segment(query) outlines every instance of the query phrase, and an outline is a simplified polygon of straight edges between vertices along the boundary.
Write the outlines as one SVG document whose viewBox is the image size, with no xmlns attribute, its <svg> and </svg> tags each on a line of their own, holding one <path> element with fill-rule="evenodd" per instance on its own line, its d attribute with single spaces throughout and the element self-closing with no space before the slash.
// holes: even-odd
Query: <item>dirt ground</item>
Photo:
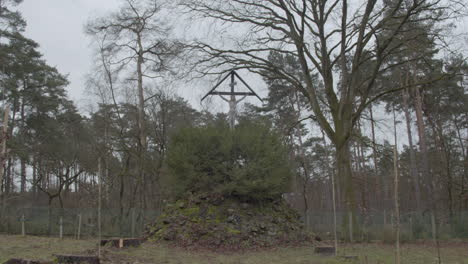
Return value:
<svg viewBox="0 0 468 264">
<path fill-rule="evenodd" d="M 172 247 L 168 245 L 147 242 L 138 248 L 120 249 L 102 248 L 102 263 L 147 263 L 170 264 L 281 264 L 285 263 L 298 264 L 327 264 L 350 263 L 377 264 L 387 264 L 394 263 L 394 251 L 392 245 L 376 243 L 370 244 L 341 245 L 340 254 L 358 256 L 358 261 L 350 262 L 341 258 L 317 256 L 314 252 L 313 247 L 277 248 L 259 251 L 228 253 L 220 253 L 208 251 L 190 250 Z M 11 258 L 21 258 L 37 260 L 52 260 L 54 254 L 97 255 L 97 240 L 80 240 L 37 237 L 27 237 L 0 235 L 0 264 Z M 437 257 L 437 249 L 429 241 L 402 245 L 402 263 L 415 264 L 427 264 L 436 263 Z M 443 241 L 440 250 L 442 264 L 468 264 L 468 241 Z"/>
</svg>

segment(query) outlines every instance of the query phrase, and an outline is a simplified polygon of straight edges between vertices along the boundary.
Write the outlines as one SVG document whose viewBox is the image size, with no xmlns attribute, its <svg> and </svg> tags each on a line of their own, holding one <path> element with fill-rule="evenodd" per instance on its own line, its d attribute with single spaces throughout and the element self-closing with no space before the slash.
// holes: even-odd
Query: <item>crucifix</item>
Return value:
<svg viewBox="0 0 468 264">
<path fill-rule="evenodd" d="M 263 101 L 244 80 L 233 70 L 227 75 L 206 94 L 201 100 L 202 101 L 210 95 L 218 95 L 225 101 L 229 103 L 229 111 L 228 115 L 230 128 L 233 129 L 235 125 L 235 121 L 237 116 L 237 105 L 248 96 L 256 96 L 259 100 L 263 102 Z M 227 78 L 231 77 L 231 82 L 229 85 L 231 89 L 230 92 L 221 92 L 216 90 Z M 238 79 L 248 88 L 250 92 L 235 92 L 235 86 L 237 85 L 236 78 Z M 242 96 L 239 100 L 236 96 Z M 227 98 L 223 96 L 230 96 Z"/>
</svg>

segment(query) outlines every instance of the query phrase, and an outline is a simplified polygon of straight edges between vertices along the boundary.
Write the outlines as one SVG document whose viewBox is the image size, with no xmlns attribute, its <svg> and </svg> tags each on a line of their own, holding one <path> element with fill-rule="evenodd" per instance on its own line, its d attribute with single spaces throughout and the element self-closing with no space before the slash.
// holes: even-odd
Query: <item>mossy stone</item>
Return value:
<svg viewBox="0 0 468 264">
<path fill-rule="evenodd" d="M 147 228 L 147 236 L 152 240 L 168 240 L 182 246 L 193 246 L 213 248 L 221 247 L 226 248 L 245 248 L 278 245 L 290 242 L 297 243 L 312 241 L 313 236 L 304 232 L 297 212 L 290 208 L 286 201 L 265 201 L 261 203 L 241 201 L 234 197 L 212 197 L 204 194 L 205 198 L 197 197 L 177 201 L 176 206 L 172 205 L 167 206 L 156 222 Z"/>
</svg>

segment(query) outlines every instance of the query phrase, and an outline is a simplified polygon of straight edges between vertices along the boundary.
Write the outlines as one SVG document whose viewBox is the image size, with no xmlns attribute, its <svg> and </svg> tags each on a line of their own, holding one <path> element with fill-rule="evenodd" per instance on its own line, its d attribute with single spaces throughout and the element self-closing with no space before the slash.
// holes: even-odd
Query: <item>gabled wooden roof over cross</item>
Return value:
<svg viewBox="0 0 468 264">
<path fill-rule="evenodd" d="M 246 82 L 238 75 L 236 71 L 233 70 L 227 75 L 206 94 L 201 100 L 202 102 L 207 97 L 210 95 L 225 95 L 244 96 L 255 96 L 261 101 L 263 101 Z M 229 78 L 230 76 L 231 78 L 231 84 L 230 82 L 231 91 L 229 92 L 219 92 L 215 90 L 225 81 Z M 240 80 L 249 90 L 251 92 L 236 92 L 235 89 L 235 85 L 238 85 L 235 81 L 236 78 Z"/>
<path fill-rule="evenodd" d="M 230 110 L 229 113 L 229 118 L 230 128 L 234 128 L 236 116 L 237 116 L 237 104 L 248 96 L 253 96 L 257 97 L 260 101 L 264 102 L 247 83 L 233 70 L 228 74 L 207 93 L 201 100 L 202 101 L 210 95 L 218 95 L 224 100 L 229 103 Z M 223 91 L 215 91 L 222 83 L 226 81 L 231 76 L 231 82 L 229 85 L 231 89 L 229 92 Z M 240 80 L 247 88 L 250 92 L 235 92 L 235 88 L 237 84 L 236 82 L 236 78 Z M 236 99 L 236 96 L 244 96 L 240 99 Z M 230 96 L 229 100 L 223 96 Z"/>
</svg>

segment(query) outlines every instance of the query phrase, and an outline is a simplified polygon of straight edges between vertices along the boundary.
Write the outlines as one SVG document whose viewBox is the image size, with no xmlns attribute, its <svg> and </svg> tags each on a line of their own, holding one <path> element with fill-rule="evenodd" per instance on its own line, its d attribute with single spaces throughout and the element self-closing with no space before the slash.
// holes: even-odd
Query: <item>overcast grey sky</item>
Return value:
<svg viewBox="0 0 468 264">
<path fill-rule="evenodd" d="M 95 18 L 106 14 L 119 8 L 121 1 L 117 0 L 25 0 L 19 7 L 28 24 L 26 31 L 26 36 L 34 40 L 40 44 L 40 50 L 49 64 L 57 67 L 60 72 L 64 74 L 69 74 L 69 78 L 70 84 L 67 88 L 70 98 L 77 104 L 79 108 L 86 108 L 88 98 L 85 94 L 85 75 L 91 70 L 93 49 L 90 45 L 90 40 L 84 33 L 84 26 L 90 18 Z M 199 108 L 199 101 L 204 91 L 209 89 L 211 82 L 204 82 L 203 87 L 181 90 L 182 88 L 176 89 L 177 93 L 184 96 L 194 107 Z M 208 108 L 224 108 L 222 102 L 216 102 Z M 266 90 L 263 86 L 261 90 Z"/>
<path fill-rule="evenodd" d="M 118 8 L 121 1 L 117 0 L 25 0 L 19 7 L 28 24 L 26 31 L 26 35 L 40 44 L 40 50 L 49 64 L 57 67 L 60 72 L 65 74 L 69 74 L 69 79 L 71 83 L 67 88 L 71 99 L 81 107 L 86 104 L 87 97 L 85 95 L 84 85 L 85 75 L 91 70 L 92 54 L 92 47 L 89 45 L 90 41 L 84 33 L 84 26 L 89 19 L 104 15 L 109 12 Z M 190 90 L 183 90 L 177 89 L 179 94 L 183 94 L 186 99 L 193 104 L 197 104 L 203 92 L 198 88 L 196 89 L 192 86 Z M 253 76 L 247 76 L 247 81 L 256 82 L 253 85 L 261 95 L 265 95 L 266 91 L 263 82 L 259 83 L 257 78 L 249 78 Z M 461 44 L 462 49 L 466 50 L 468 42 L 466 35 L 465 35 L 456 41 Z M 462 26 L 457 30 L 465 34 L 467 30 L 464 26 L 468 25 L 467 19 L 462 19 L 465 21 L 458 21 Z M 205 82 L 202 88 L 213 84 Z M 219 104 L 211 107 L 219 107 Z M 200 107 L 198 104 L 193 107 Z"/>
<path fill-rule="evenodd" d="M 40 50 L 49 64 L 57 67 L 60 72 L 64 74 L 69 74 L 70 86 L 67 88 L 71 99 L 78 103 L 84 98 L 84 76 L 91 69 L 92 53 L 92 49 L 89 45 L 89 40 L 84 33 L 84 25 L 90 18 L 98 16 L 117 8 L 119 5 L 119 0 L 25 0 L 19 7 L 28 24 L 26 31 L 26 35 L 40 44 Z"/>
</svg>

